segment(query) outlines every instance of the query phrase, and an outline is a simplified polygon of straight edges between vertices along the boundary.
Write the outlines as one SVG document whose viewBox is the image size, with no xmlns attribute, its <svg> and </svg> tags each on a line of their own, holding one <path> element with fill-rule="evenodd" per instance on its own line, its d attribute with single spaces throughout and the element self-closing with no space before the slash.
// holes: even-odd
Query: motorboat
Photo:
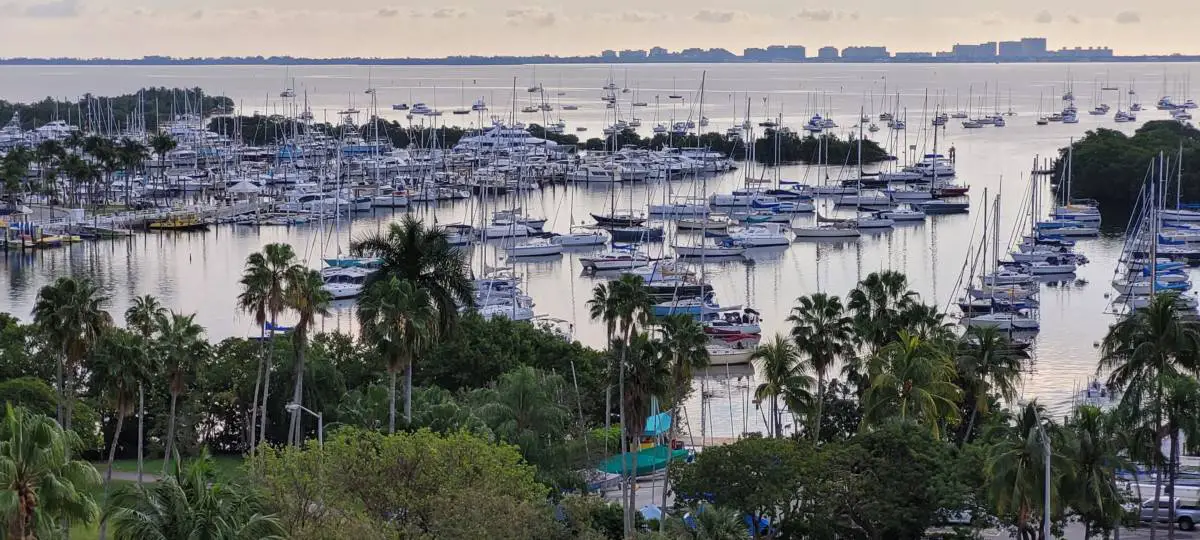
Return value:
<svg viewBox="0 0 1200 540">
<path fill-rule="evenodd" d="M 1157 276 L 1153 287 L 1150 279 L 1117 279 L 1112 282 L 1112 286 L 1118 293 L 1132 295 L 1147 295 L 1154 291 L 1183 291 L 1190 290 L 1191 284 L 1186 275 L 1182 274 L 1166 274 Z"/>
<path fill-rule="evenodd" d="M 896 209 L 883 211 L 878 213 L 879 217 L 890 219 L 896 223 L 913 222 L 923 222 L 926 218 L 926 214 L 920 210 L 900 208 Z"/>
<path fill-rule="evenodd" d="M 535 239 L 504 248 L 509 257 L 528 257 L 558 255 L 563 252 L 563 245 L 546 239 Z"/>
<path fill-rule="evenodd" d="M 647 255 L 630 249 L 616 249 L 595 256 L 579 258 L 584 270 L 597 271 L 625 270 L 642 267 L 649 265 L 651 260 Z"/>
<path fill-rule="evenodd" d="M 741 313 L 734 311 L 727 311 L 719 314 L 717 318 L 702 322 L 705 334 L 715 335 L 746 334 L 761 334 L 759 312 L 746 307 Z"/>
<path fill-rule="evenodd" d="M 1114 115 L 1114 121 L 1118 123 L 1133 122 L 1137 120 L 1136 116 L 1133 112 L 1119 111 Z"/>
<path fill-rule="evenodd" d="M 340 267 L 332 266 L 323 269 L 321 277 L 323 282 L 322 289 L 329 293 L 333 299 L 344 299 L 356 297 L 362 293 L 364 284 L 367 278 L 377 270 L 364 267 Z"/>
<path fill-rule="evenodd" d="M 715 345 L 708 345 L 707 348 L 710 366 L 717 366 L 740 365 L 749 364 L 754 351 L 752 348 L 734 348 Z"/>
<path fill-rule="evenodd" d="M 778 223 L 766 223 L 758 225 L 753 225 L 730 232 L 729 239 L 735 243 L 747 248 L 788 245 L 792 242 L 782 225 Z"/>
<path fill-rule="evenodd" d="M 491 239 L 502 238 L 523 237 L 528 236 L 536 232 L 528 226 L 520 223 L 508 223 L 498 224 L 494 223 L 483 228 L 480 234 L 484 240 Z"/>
</svg>

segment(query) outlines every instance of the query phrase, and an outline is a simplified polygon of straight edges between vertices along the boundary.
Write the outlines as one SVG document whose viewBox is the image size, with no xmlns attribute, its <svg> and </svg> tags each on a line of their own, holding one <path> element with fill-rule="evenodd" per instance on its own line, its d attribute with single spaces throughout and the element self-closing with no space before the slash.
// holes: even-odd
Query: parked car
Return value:
<svg viewBox="0 0 1200 540">
<path fill-rule="evenodd" d="M 1157 523 L 1167 523 L 1171 522 L 1170 511 L 1172 504 L 1175 509 L 1175 517 L 1174 521 L 1181 530 L 1190 531 L 1195 529 L 1196 523 L 1200 521 L 1200 505 L 1194 504 L 1186 504 L 1179 498 L 1160 497 L 1157 501 L 1150 499 L 1143 502 L 1140 511 L 1140 521 L 1149 522 L 1155 519 L 1154 512 L 1157 505 Z"/>
</svg>

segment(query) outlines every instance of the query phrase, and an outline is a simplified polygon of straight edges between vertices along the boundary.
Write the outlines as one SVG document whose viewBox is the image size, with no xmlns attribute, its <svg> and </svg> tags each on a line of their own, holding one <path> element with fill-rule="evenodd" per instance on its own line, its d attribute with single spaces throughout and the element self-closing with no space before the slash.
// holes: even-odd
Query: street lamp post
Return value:
<svg viewBox="0 0 1200 540">
<path fill-rule="evenodd" d="M 297 409 L 312 415 L 317 419 L 318 425 L 318 442 L 320 447 L 323 447 L 323 417 L 322 413 L 316 412 L 304 407 L 297 403 L 289 403 L 284 407 L 290 412 L 297 410 Z M 297 439 L 296 443 L 300 443 Z M 297 433 L 297 438 L 300 436 Z"/>
</svg>

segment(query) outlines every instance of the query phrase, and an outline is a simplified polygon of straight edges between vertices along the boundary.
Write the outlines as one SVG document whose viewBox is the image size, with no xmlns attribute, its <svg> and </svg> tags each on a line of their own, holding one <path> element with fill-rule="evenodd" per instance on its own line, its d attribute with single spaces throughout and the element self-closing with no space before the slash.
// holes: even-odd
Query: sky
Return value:
<svg viewBox="0 0 1200 540">
<path fill-rule="evenodd" d="M 952 44 L 1015 39 L 1028 36 L 1047 36 L 1051 48 L 1110 45 L 1118 54 L 1200 53 L 1200 10 L 1193 0 L 1092 1 L 1040 0 L 744 0 L 738 3 L 709 0 L 611 0 L 607 2 L 492 0 L 446 0 L 439 2 L 400 0 L 205 0 L 190 3 L 177 0 L 0 0 L 0 56 L 139 57 L 145 55 L 198 56 L 285 55 L 315 57 L 367 56 L 390 57 L 436 57 L 460 54 L 501 55 L 557 54 L 566 55 L 597 54 L 601 49 L 723 47 L 739 53 L 744 48 L 780 44 L 804 44 L 813 56 L 819 46 L 884 45 L 894 52 L 948 50 Z"/>
</svg>

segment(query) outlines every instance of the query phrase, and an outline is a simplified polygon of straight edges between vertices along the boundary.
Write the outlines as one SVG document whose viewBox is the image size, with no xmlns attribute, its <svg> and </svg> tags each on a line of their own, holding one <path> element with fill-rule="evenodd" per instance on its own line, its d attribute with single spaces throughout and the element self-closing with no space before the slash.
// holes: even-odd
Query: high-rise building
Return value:
<svg viewBox="0 0 1200 540">
<path fill-rule="evenodd" d="M 988 60 L 994 60 L 997 55 L 997 42 L 988 42 L 980 44 L 955 44 L 952 49 L 953 56 L 959 60 L 969 60 L 973 61 Z"/>
<path fill-rule="evenodd" d="M 607 60 L 613 60 L 618 57 L 617 52 L 613 50 L 603 50 L 601 53 L 601 58 Z"/>
<path fill-rule="evenodd" d="M 839 58 L 839 52 L 837 48 L 830 46 L 825 46 L 818 49 L 818 58 L 827 60 Z"/>
<path fill-rule="evenodd" d="M 1046 56 L 1048 51 L 1046 38 L 1042 37 L 1036 38 L 1022 38 L 1021 42 L 1025 56 L 1033 58 Z"/>
<path fill-rule="evenodd" d="M 621 59 L 626 60 L 643 60 L 647 58 L 647 50 L 621 50 L 618 54 Z"/>
<path fill-rule="evenodd" d="M 655 46 L 651 48 L 648 55 L 651 58 L 660 58 L 668 56 L 670 54 L 668 50 L 664 48 Z"/>
</svg>

